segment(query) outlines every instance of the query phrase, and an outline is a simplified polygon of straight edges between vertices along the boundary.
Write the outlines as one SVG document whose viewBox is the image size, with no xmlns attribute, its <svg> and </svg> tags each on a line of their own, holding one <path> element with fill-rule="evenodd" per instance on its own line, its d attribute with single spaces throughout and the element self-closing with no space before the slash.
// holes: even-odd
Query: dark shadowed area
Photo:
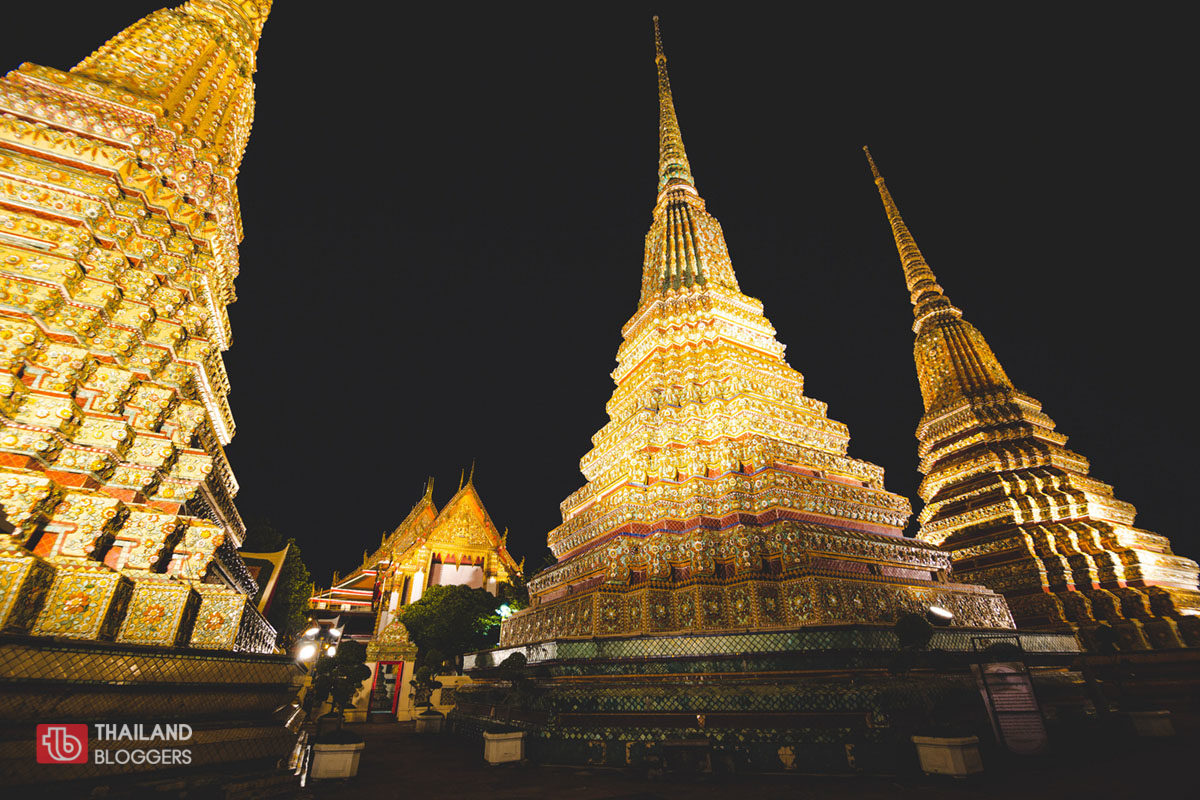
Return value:
<svg viewBox="0 0 1200 800">
<path fill-rule="evenodd" d="M 889 488 L 918 502 L 914 428 L 922 409 L 911 355 L 911 313 L 891 235 L 860 147 L 869 144 L 918 242 L 952 300 L 988 339 L 1016 386 L 1037 398 L 1100 478 L 1139 509 L 1138 525 L 1168 536 L 1180 554 L 1200 557 L 1200 536 L 1186 514 L 1196 475 L 1191 375 L 1196 345 L 1191 141 L 1192 52 L 1183 21 L 1160 10 L 1037 8 L 949 6 L 928 10 L 728 4 L 489 6 L 280 2 L 267 24 L 259 54 L 256 121 L 239 182 L 245 231 L 228 364 L 238 434 L 227 451 L 243 489 L 237 500 L 245 518 L 265 517 L 300 544 L 318 585 L 351 568 L 419 499 L 428 474 L 442 504 L 475 458 L 477 487 L 512 551 L 539 563 L 561 499 L 584 483 L 577 464 L 604 420 L 620 327 L 634 311 L 656 182 L 657 115 L 651 15 L 660 14 L 678 114 L 698 189 L 723 225 L 742 290 L 761 299 L 810 395 L 851 428 L 851 455 L 886 466 Z M 65 69 L 162 1 L 6 7 L 0 37 L 0 70 L 27 60 Z"/>
</svg>

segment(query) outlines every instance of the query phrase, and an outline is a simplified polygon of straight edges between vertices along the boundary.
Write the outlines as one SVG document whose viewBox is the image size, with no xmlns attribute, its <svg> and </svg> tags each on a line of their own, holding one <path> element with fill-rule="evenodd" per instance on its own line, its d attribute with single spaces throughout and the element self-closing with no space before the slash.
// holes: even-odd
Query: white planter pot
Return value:
<svg viewBox="0 0 1200 800">
<path fill-rule="evenodd" d="M 916 746 L 922 770 L 927 774 L 943 774 L 959 777 L 963 777 L 984 771 L 978 748 L 978 736 L 958 737 L 935 737 L 913 736 L 912 741 Z"/>
<path fill-rule="evenodd" d="M 313 745 L 311 777 L 315 779 L 353 778 L 357 773 L 360 759 L 365 742 L 347 744 L 317 744 Z"/>
<path fill-rule="evenodd" d="M 484 743 L 484 758 L 490 764 L 497 764 L 522 761 L 524 757 L 524 732 L 519 731 L 510 733 L 483 733 Z"/>
<path fill-rule="evenodd" d="M 442 729 L 445 716 L 439 713 L 427 714 L 423 713 L 415 716 L 415 731 L 418 733 L 440 733 Z"/>
<path fill-rule="evenodd" d="M 1137 711 L 1127 712 L 1135 733 L 1142 737 L 1172 737 L 1175 733 L 1169 711 L 1163 710 L 1156 711 Z"/>
</svg>

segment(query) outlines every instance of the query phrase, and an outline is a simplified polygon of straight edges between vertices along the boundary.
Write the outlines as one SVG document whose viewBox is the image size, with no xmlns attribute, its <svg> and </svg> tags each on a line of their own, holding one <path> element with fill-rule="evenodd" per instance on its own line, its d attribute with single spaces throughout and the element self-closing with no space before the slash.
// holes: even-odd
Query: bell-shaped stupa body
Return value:
<svg viewBox="0 0 1200 800">
<path fill-rule="evenodd" d="M 869 161 L 892 229 L 914 310 L 914 357 L 925 410 L 916 432 L 922 474 L 919 539 L 947 550 L 959 579 L 980 583 L 1005 595 L 1019 628 L 1075 628 L 1087 642 L 1099 623 L 1115 626 L 1128 648 L 1200 646 L 1200 595 L 1197 591 L 1197 563 L 1173 554 L 1166 537 L 1133 527 L 1135 507 L 1114 497 L 1112 487 L 1089 476 L 1088 459 L 1066 448 L 1067 437 L 1057 431 L 1037 400 L 1015 388 L 981 333 L 949 301 L 911 235 L 873 160 Z"/>
<path fill-rule="evenodd" d="M 548 543 L 559 562 L 530 581 L 532 605 L 503 623 L 502 646 L 564 637 L 857 624 L 891 625 L 903 614 L 940 606 L 951 611 L 958 626 L 1011 628 L 1012 619 L 1001 597 L 983 588 L 948 582 L 949 558 L 936 548 L 900 536 L 911 510 L 907 499 L 884 490 L 882 468 L 847 456 L 847 427 L 826 417 L 826 404 L 803 395 L 803 377 L 788 365 L 761 302 L 740 292 L 720 224 L 705 210 L 684 149 L 656 23 L 660 127 L 658 195 L 646 240 L 640 304 L 623 330 L 607 423 L 593 438 L 593 448 L 580 462 L 587 484 L 562 503 L 563 524 L 549 534 Z"/>
<path fill-rule="evenodd" d="M 0 496 L 7 533 L 0 535 L 0 627 L 40 635 L 149 644 L 272 650 L 274 633 L 247 599 L 257 588 L 237 553 L 244 527 L 233 502 L 238 486 L 222 449 L 235 433 L 221 353 L 231 344 L 226 304 L 233 302 L 241 227 L 235 180 L 252 124 L 256 49 L 271 0 L 191 0 L 178 8 L 158 10 L 129 26 L 69 72 L 26 63 L 0 80 Z"/>
</svg>

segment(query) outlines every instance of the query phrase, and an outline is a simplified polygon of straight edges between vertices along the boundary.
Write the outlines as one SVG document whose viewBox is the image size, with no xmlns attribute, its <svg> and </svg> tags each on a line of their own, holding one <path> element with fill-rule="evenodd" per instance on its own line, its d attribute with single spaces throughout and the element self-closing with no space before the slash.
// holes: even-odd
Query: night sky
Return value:
<svg viewBox="0 0 1200 800">
<path fill-rule="evenodd" d="M 1195 367 L 1193 73 L 1183 20 L 1155 11 L 995 7 L 943 6 L 940 12 L 800 5 L 779 18 L 779 6 L 672 4 L 501 6 L 303 3 L 278 1 L 259 50 L 256 120 L 239 182 L 245 231 L 228 364 L 237 434 L 227 451 L 242 487 L 237 503 L 246 520 L 264 517 L 298 541 L 319 585 L 354 567 L 407 512 L 432 474 L 439 506 L 456 490 L 461 470 L 477 459 L 476 486 L 513 551 L 537 566 L 564 497 L 584 483 L 577 464 L 605 419 L 621 326 L 635 310 L 656 179 L 657 115 L 651 15 L 660 14 L 679 118 L 698 189 L 723 226 L 742 290 L 761 300 L 807 390 L 852 432 L 850 454 L 886 467 L 888 488 L 918 502 L 914 429 L 922 410 L 912 359 L 911 312 L 892 238 L 860 147 L 869 144 L 915 237 L 952 300 L 985 335 L 1016 386 L 1037 398 L 1100 478 L 1139 509 L 1138 525 L 1171 537 L 1177 553 L 1200 557 L 1200 536 L 1186 511 L 1196 477 L 1195 395 L 1185 388 Z M 65 69 L 161 1 L 6 7 L 0 43 L 4 71 L 26 60 Z"/>
</svg>

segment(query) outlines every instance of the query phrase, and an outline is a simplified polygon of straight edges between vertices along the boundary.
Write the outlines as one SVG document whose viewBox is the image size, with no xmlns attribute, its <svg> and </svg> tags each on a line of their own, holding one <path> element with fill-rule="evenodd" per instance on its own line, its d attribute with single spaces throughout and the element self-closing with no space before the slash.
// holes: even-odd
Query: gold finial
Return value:
<svg viewBox="0 0 1200 800">
<path fill-rule="evenodd" d="M 951 304 L 908 229 L 868 149 L 864 146 L 887 217 L 893 231 L 894 239 L 900 257 L 916 320 L 913 327 L 916 333 L 926 321 L 943 314 L 961 317 L 961 312 Z"/>
<path fill-rule="evenodd" d="M 475 469 L 475 459 L 473 459 L 466 481 L 467 485 L 473 485 L 473 477 Z"/>
<path fill-rule="evenodd" d="M 430 498 L 432 495 L 434 484 L 434 480 L 433 476 L 428 476 L 424 494 L 424 498 Z"/>
<path fill-rule="evenodd" d="M 884 179 L 878 169 L 876 164 L 869 150 L 869 147 L 864 145 L 862 149 L 866 155 L 868 161 L 873 175 L 877 182 Z"/>
<path fill-rule="evenodd" d="M 458 491 L 462 490 L 464 482 L 465 470 L 460 470 L 460 481 L 458 487 Z"/>
<path fill-rule="evenodd" d="M 661 37 L 661 33 L 657 16 L 654 23 L 660 111 L 660 156 L 658 190 L 660 193 L 671 186 L 678 185 L 695 186 L 682 140 L 681 133 L 675 110 Z"/>
</svg>

